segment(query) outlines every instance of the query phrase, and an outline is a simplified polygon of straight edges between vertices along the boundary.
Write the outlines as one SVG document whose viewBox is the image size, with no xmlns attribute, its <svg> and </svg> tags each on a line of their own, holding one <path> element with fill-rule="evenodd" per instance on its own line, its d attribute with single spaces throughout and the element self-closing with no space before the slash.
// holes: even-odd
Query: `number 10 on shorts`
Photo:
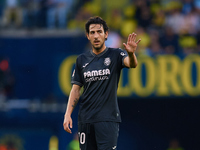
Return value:
<svg viewBox="0 0 200 150">
<path fill-rule="evenodd" d="M 81 132 L 78 132 L 80 144 L 85 144 L 85 140 L 86 136 L 84 132 L 80 133 Z"/>
</svg>

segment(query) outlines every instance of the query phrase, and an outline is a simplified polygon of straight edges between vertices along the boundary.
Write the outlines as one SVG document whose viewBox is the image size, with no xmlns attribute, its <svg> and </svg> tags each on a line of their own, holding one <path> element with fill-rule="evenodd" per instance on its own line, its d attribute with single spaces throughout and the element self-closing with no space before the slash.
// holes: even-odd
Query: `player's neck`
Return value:
<svg viewBox="0 0 200 150">
<path fill-rule="evenodd" d="M 92 49 L 93 53 L 97 55 L 103 52 L 103 50 L 104 52 L 106 48 L 105 44 L 101 49 L 96 49 L 94 48 Z"/>
</svg>

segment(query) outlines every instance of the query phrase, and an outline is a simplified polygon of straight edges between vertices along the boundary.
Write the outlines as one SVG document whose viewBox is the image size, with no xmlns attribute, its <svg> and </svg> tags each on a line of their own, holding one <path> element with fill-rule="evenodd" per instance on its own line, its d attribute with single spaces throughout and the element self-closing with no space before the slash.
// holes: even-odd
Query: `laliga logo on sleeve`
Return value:
<svg viewBox="0 0 200 150">
<path fill-rule="evenodd" d="M 104 63 L 106 66 L 109 66 L 111 62 L 111 60 L 108 56 L 108 58 L 105 58 Z"/>
<path fill-rule="evenodd" d="M 119 53 L 123 56 L 127 55 L 123 52 Z"/>
<path fill-rule="evenodd" d="M 75 70 L 74 68 L 72 75 L 73 78 L 75 74 Z"/>
</svg>

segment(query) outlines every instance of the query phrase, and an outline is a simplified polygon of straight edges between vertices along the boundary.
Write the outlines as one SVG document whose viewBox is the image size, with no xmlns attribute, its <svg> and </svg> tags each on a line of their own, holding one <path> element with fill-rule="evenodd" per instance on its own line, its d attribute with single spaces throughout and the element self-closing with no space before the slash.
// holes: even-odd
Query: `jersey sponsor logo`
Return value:
<svg viewBox="0 0 200 150">
<path fill-rule="evenodd" d="M 105 58 L 104 63 L 106 66 L 109 66 L 111 62 L 111 60 L 108 56 L 108 58 Z"/>
<path fill-rule="evenodd" d="M 86 82 L 96 81 L 105 80 L 109 79 L 108 75 L 110 75 L 110 70 L 108 69 L 103 69 L 99 70 L 95 70 L 84 72 L 84 77 Z"/>
<path fill-rule="evenodd" d="M 127 55 L 123 52 L 121 52 L 120 55 L 124 56 Z"/>
<path fill-rule="evenodd" d="M 101 77 L 96 77 L 86 78 L 85 81 L 87 82 L 96 81 L 105 80 L 109 79 L 108 76 L 103 76 Z"/>
<path fill-rule="evenodd" d="M 101 76 L 105 75 L 109 75 L 110 74 L 110 70 L 108 69 L 103 69 L 101 70 L 95 70 L 84 72 L 84 78 L 91 77 Z"/>
</svg>

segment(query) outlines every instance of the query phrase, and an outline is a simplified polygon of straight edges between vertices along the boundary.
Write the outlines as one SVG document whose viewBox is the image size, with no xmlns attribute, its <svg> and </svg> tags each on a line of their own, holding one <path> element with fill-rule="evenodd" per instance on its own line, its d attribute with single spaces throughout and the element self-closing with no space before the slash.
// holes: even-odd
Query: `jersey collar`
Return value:
<svg viewBox="0 0 200 150">
<path fill-rule="evenodd" d="M 106 53 L 108 49 L 108 47 L 106 47 L 106 49 L 104 51 L 97 55 L 95 53 L 94 54 L 92 50 L 90 50 L 90 52 L 93 56 L 98 57 L 99 57 Z"/>
</svg>

